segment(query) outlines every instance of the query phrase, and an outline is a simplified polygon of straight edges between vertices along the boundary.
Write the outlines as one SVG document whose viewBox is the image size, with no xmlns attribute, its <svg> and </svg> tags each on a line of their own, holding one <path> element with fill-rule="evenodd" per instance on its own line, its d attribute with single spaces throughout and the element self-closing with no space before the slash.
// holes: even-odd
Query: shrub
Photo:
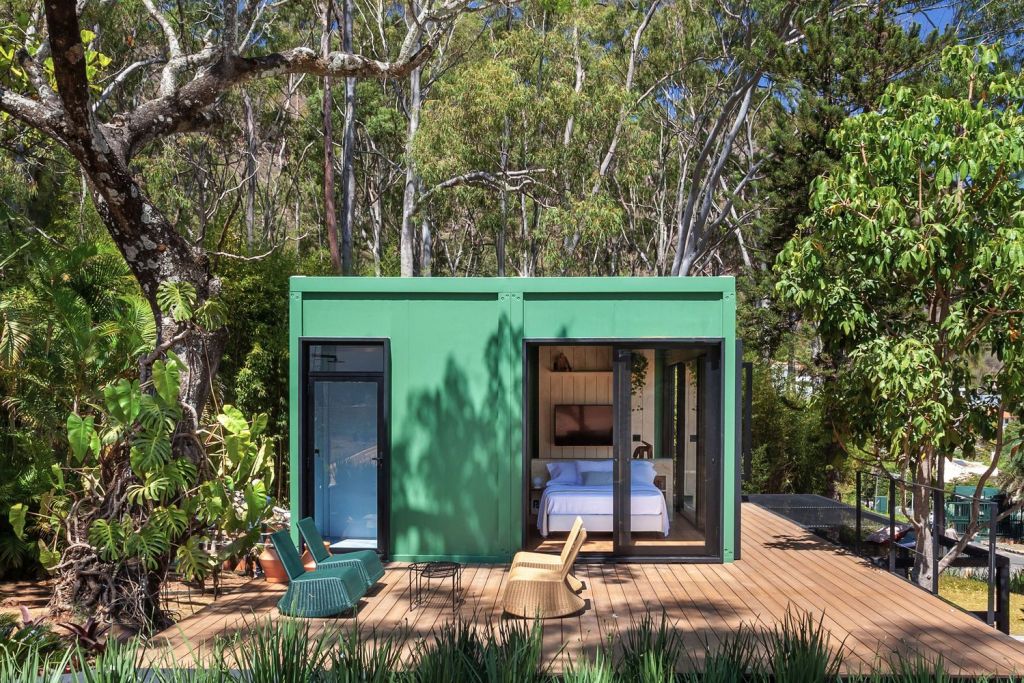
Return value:
<svg viewBox="0 0 1024 683">
<path fill-rule="evenodd" d="M 767 655 L 767 664 L 775 683 L 816 683 L 822 681 L 836 680 L 843 660 L 842 645 L 834 653 L 830 647 L 830 636 L 822 626 L 824 615 L 816 622 L 810 613 L 795 614 L 788 610 L 783 623 L 762 631 L 762 642 Z"/>
<path fill-rule="evenodd" d="M 668 624 L 664 611 L 657 625 L 650 614 L 645 614 L 630 627 L 622 636 L 622 652 L 617 669 L 619 673 L 626 680 L 650 683 L 673 680 L 679 662 L 683 660 L 685 650 L 681 634 Z"/>
</svg>

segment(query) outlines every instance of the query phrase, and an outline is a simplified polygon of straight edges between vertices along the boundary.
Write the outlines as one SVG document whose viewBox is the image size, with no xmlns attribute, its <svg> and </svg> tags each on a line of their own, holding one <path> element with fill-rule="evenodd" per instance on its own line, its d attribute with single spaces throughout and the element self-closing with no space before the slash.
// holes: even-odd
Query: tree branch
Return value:
<svg viewBox="0 0 1024 683">
<path fill-rule="evenodd" d="M 63 134 L 59 127 L 61 119 L 60 111 L 46 106 L 41 103 L 4 88 L 0 86 L 0 111 L 4 112 L 33 128 L 38 129 L 62 144 L 66 145 Z"/>
<path fill-rule="evenodd" d="M 517 192 L 538 182 L 531 174 L 544 173 L 546 169 L 539 169 L 526 169 L 495 174 L 485 171 L 473 171 L 449 178 L 435 185 L 428 190 L 419 194 L 413 205 L 413 212 L 417 211 L 427 200 L 435 194 L 449 188 L 460 186 L 471 186 L 484 187 L 506 192 Z M 516 181 L 514 185 L 511 181 Z"/>
<path fill-rule="evenodd" d="M 205 110 L 224 92 L 249 80 L 283 74 L 308 74 L 338 78 L 350 77 L 403 78 L 428 59 L 435 44 L 430 42 L 403 60 L 386 62 L 351 53 L 332 52 L 325 58 L 319 56 L 313 49 L 302 47 L 256 57 L 224 56 L 172 93 L 146 102 L 127 115 L 124 127 L 125 159 L 130 158 L 141 147 L 162 136 L 189 131 L 208 123 L 211 117 Z"/>
<path fill-rule="evenodd" d="M 161 83 L 158 91 L 160 96 L 170 95 L 175 90 L 178 59 L 182 58 L 182 52 L 179 39 L 169 19 L 161 12 L 157 8 L 152 0 L 141 0 L 148 12 L 158 24 L 167 44 L 168 54 L 168 59 L 161 75 Z"/>
<path fill-rule="evenodd" d="M 60 103 L 58 98 L 50 86 L 49 82 L 39 62 L 29 54 L 27 49 L 23 48 L 17 51 L 16 57 L 19 63 L 24 70 L 43 103 L 49 107 L 55 109 L 59 109 Z"/>
<path fill-rule="evenodd" d="M 131 74 L 139 69 L 166 62 L 162 57 L 155 57 L 134 62 L 126 67 L 118 73 L 115 77 L 104 89 L 93 104 L 91 109 L 94 113 L 105 103 L 118 87 L 124 83 Z"/>
</svg>

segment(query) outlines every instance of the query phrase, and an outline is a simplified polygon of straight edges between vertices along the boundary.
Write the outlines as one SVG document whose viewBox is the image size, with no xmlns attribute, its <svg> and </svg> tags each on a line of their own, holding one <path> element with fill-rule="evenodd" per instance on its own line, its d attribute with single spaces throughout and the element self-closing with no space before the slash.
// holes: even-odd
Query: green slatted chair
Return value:
<svg viewBox="0 0 1024 683">
<path fill-rule="evenodd" d="M 334 616 L 357 608 L 359 600 L 365 595 L 366 585 L 358 570 L 352 567 L 342 566 L 318 568 L 313 571 L 306 571 L 296 548 L 287 530 L 281 530 L 271 534 L 271 541 L 289 577 L 289 584 L 284 596 L 278 601 L 278 609 L 283 615 L 310 618 Z"/>
<path fill-rule="evenodd" d="M 351 566 L 356 567 L 366 584 L 367 589 L 384 577 L 385 570 L 376 552 L 369 550 L 352 551 L 341 554 L 333 554 L 327 549 L 314 521 L 310 516 L 298 521 L 298 528 L 315 562 L 318 569 L 322 567 Z"/>
</svg>

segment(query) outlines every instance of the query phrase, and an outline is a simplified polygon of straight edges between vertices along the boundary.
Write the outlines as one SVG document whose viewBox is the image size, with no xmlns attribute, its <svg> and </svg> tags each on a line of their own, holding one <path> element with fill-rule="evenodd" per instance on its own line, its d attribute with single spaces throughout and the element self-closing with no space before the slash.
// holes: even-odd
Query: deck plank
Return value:
<svg viewBox="0 0 1024 683">
<path fill-rule="evenodd" d="M 918 653 L 933 661 L 941 656 L 948 670 L 964 675 L 991 674 L 1007 675 L 1024 672 L 1024 645 L 985 626 L 982 622 L 895 576 L 836 548 L 791 522 L 753 504 L 744 504 L 742 512 L 742 560 L 729 565 L 691 564 L 578 564 L 576 574 L 585 584 L 581 594 L 588 604 L 582 613 L 544 623 L 543 656 L 554 671 L 607 645 L 609 636 L 629 627 L 631 621 L 648 612 L 657 621 L 662 613 L 680 630 L 686 649 L 699 659 L 706 643 L 713 648 L 743 624 L 766 628 L 782 622 L 788 609 L 799 609 L 821 618 L 835 645 L 843 644 L 846 671 L 854 672 L 881 664 L 893 653 Z M 278 619 L 275 605 L 283 588 L 253 580 L 153 638 L 153 658 L 170 657 L 189 663 L 209 653 L 218 637 L 235 634 L 267 618 Z M 310 620 L 316 633 L 357 626 L 369 632 L 411 635 L 402 649 L 410 657 L 416 641 L 453 618 L 447 583 L 430 592 L 425 604 L 412 608 L 407 564 L 391 563 L 380 586 L 363 600 L 357 617 Z M 463 577 L 463 601 L 457 608 L 458 617 L 482 627 L 496 627 L 502 617 L 500 599 L 509 568 L 503 566 L 467 565 Z"/>
</svg>

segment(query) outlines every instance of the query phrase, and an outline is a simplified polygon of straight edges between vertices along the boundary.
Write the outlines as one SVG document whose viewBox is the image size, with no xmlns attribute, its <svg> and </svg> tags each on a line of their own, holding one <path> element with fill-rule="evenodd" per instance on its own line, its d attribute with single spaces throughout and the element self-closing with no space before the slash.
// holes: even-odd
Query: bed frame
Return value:
<svg viewBox="0 0 1024 683">
<path fill-rule="evenodd" d="M 662 535 L 664 526 L 663 515 L 632 515 L 630 527 L 631 532 L 652 532 Z M 613 531 L 613 515 L 582 515 L 583 523 L 588 533 L 596 532 L 600 533 Z M 573 514 L 549 514 L 548 519 L 548 532 L 568 532 L 571 528 L 577 515 Z"/>
</svg>

